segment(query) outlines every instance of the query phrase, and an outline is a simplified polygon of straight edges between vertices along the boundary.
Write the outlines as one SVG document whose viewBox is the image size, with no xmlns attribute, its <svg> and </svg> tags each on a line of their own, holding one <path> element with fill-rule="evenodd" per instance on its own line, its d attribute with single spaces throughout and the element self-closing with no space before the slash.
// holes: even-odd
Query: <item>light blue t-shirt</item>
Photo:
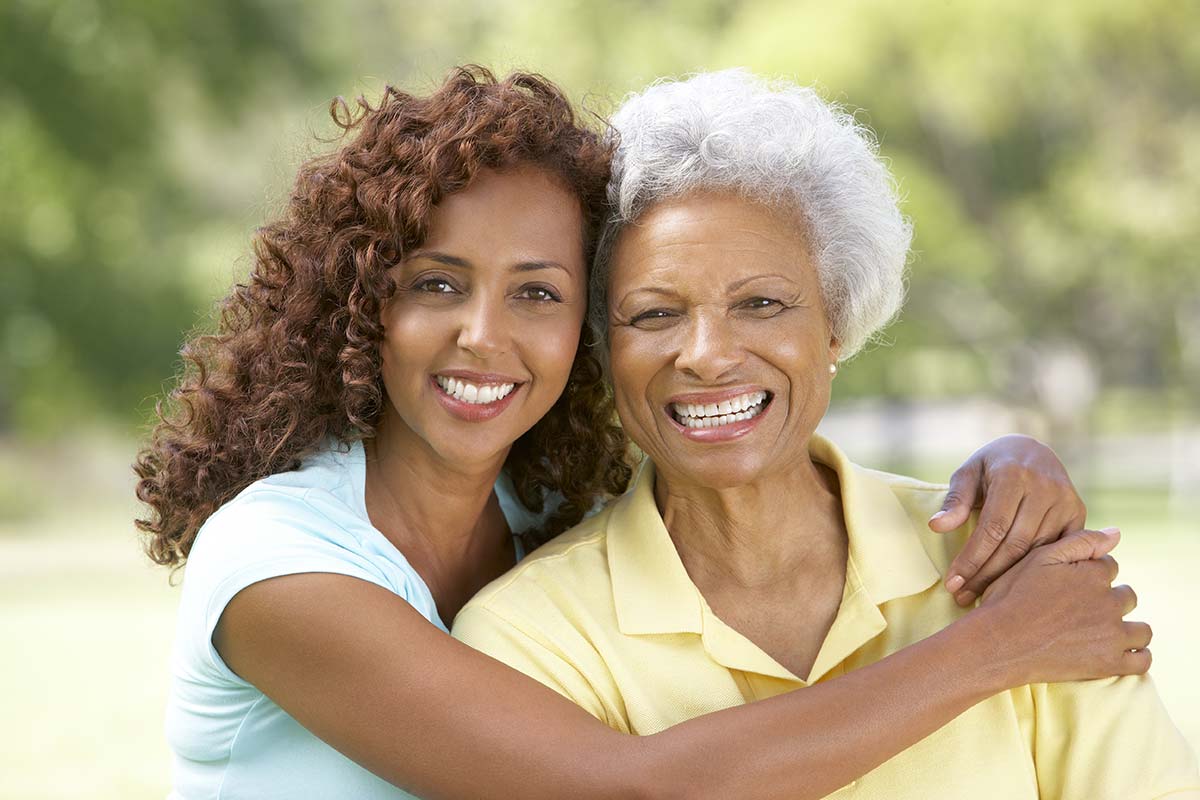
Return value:
<svg viewBox="0 0 1200 800">
<path fill-rule="evenodd" d="M 330 448 L 305 461 L 301 469 L 258 480 L 211 516 L 201 528 L 188 559 L 180 604 L 166 721 L 167 739 L 173 753 L 173 800 L 228 800 L 282 798 L 354 798 L 362 800 L 403 800 L 412 796 L 377 777 L 314 736 L 256 688 L 230 671 L 211 643 L 212 633 L 227 603 L 243 588 L 270 577 L 313 572 L 344 574 L 374 583 L 400 596 L 436 626 L 446 631 L 428 587 L 402 554 L 369 521 L 365 505 L 365 455 L 361 443 Z M 499 499 L 514 531 L 527 522 L 501 480 L 498 484 Z M 397 721 L 397 735 L 403 735 L 402 721 Z"/>
</svg>

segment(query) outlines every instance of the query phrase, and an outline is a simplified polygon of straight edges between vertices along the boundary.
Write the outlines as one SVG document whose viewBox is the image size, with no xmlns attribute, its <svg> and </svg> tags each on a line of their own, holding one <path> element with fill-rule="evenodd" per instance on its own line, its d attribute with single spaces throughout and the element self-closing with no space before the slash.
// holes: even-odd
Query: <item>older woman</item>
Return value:
<svg viewBox="0 0 1200 800">
<path fill-rule="evenodd" d="M 618 730 L 646 735 L 707 712 L 778 695 L 858 670 L 943 629 L 965 613 L 938 586 L 967 530 L 948 538 L 931 535 L 923 521 L 942 504 L 945 488 L 857 467 L 815 430 L 827 408 L 836 370 L 894 316 L 902 301 L 902 276 L 910 235 L 887 172 L 864 130 L 806 88 L 768 86 L 735 70 L 655 86 L 626 103 L 614 120 L 621 137 L 609 191 L 615 212 L 603 236 L 593 275 L 593 306 L 607 335 L 617 409 L 627 432 L 648 457 L 628 494 L 544 549 L 476 597 L 455 620 L 455 635 L 544 682 Z M 993 696 L 836 794 L 856 798 L 1149 798 L 1200 787 L 1194 759 L 1144 675 L 1100 681 L 1026 686 Z M 1142 661 L 1149 630 L 1126 622 L 1125 660 Z M 853 735 L 839 718 L 824 721 L 833 740 Z M 1133 608 L 1128 587 L 1116 587 L 1109 601 Z M 983 601 L 985 607 L 1009 590 L 1006 575 Z M 1080 578 L 1071 564 L 1063 567 L 1063 581 Z M 756 764 L 737 761 L 730 770 L 754 770 Z"/>
</svg>

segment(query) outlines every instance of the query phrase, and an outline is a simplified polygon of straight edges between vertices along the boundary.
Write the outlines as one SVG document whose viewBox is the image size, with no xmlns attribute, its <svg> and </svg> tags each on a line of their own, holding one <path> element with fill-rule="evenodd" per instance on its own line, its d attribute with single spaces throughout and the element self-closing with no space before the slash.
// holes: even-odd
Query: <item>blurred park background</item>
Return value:
<svg viewBox="0 0 1200 800">
<path fill-rule="evenodd" d="M 279 208 L 299 161 L 332 146 L 327 104 L 334 95 L 377 95 L 385 82 L 424 91 L 457 62 L 541 71 L 600 116 L 655 77 L 737 65 L 814 84 L 874 129 L 900 183 L 916 230 L 909 303 L 885 342 L 842 368 L 827 429 L 858 461 L 940 480 L 983 440 L 1012 430 L 1035 434 L 1057 447 L 1085 494 L 1094 526 L 1121 525 L 1123 574 L 1143 597 L 1138 616 L 1155 624 L 1155 679 L 1178 725 L 1200 746 L 1196 572 L 1200 569 L 1200 58 L 1200 6 L 1190 0 L 1027 0 L 810 2 L 789 0 L 622 0 L 540 3 L 505 0 L 286 2 L 282 0 L 0 0 L 0 642 L 0 798 L 162 798 L 169 783 L 161 720 L 176 589 L 139 555 L 129 463 L 176 365 L 185 333 L 211 325 L 213 303 L 248 269 L 248 237 Z"/>
</svg>

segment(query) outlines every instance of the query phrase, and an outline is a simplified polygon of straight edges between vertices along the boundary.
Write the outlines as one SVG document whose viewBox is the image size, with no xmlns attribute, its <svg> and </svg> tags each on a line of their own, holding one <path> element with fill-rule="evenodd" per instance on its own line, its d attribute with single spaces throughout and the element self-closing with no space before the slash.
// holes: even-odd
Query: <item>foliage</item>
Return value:
<svg viewBox="0 0 1200 800">
<path fill-rule="evenodd" d="M 298 159 L 314 146 L 311 134 L 331 133 L 320 112 L 334 93 L 375 92 L 384 81 L 422 89 L 460 61 L 538 68 L 601 114 L 623 93 L 662 75 L 736 65 L 819 85 L 827 96 L 853 106 L 877 133 L 905 192 L 917 232 L 909 305 L 888 342 L 842 371 L 839 393 L 923 397 L 986 391 L 1070 417 L 1111 386 L 1200 391 L 1200 40 L 1200 6 L 1170 1 L 1065 0 L 1052 4 L 1013 0 L 816 3 L 778 0 L 612 0 L 535 4 L 510 0 L 454 0 L 436 5 L 369 1 L 295 5 L 273 1 L 13 0 L 0 6 L 0 190 L 0 429 L 43 432 L 96 416 L 137 423 L 174 368 L 176 347 L 244 265 L 249 228 L 265 219 Z"/>
</svg>

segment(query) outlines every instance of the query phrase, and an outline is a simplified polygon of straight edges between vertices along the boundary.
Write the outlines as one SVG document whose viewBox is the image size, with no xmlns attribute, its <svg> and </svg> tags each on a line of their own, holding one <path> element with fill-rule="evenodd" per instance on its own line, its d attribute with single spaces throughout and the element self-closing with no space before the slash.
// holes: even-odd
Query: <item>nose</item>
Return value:
<svg viewBox="0 0 1200 800">
<path fill-rule="evenodd" d="M 676 368 L 705 382 L 715 382 L 742 361 L 743 349 L 735 334 L 732 323 L 722 311 L 698 309 L 692 316 L 689 325 L 681 326 L 682 338 L 675 361 Z"/>
<path fill-rule="evenodd" d="M 509 327 L 510 321 L 504 311 L 502 303 L 498 304 L 479 293 L 468 303 L 464 305 L 456 344 L 461 349 L 469 352 L 481 360 L 508 352 L 511 341 L 512 332 Z"/>
</svg>

